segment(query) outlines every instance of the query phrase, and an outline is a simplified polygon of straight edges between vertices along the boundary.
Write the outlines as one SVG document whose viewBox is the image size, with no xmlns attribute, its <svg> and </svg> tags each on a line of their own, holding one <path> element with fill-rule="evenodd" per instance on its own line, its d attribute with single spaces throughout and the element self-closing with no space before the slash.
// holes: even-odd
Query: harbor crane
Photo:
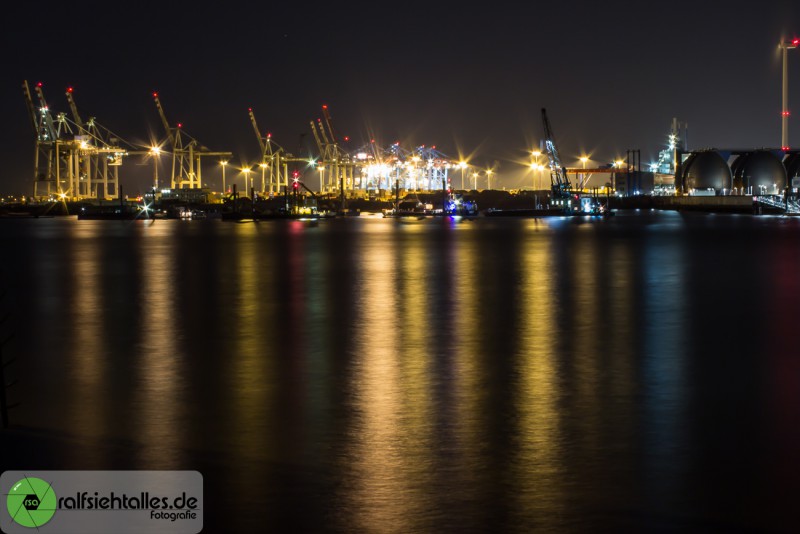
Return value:
<svg viewBox="0 0 800 534">
<path fill-rule="evenodd" d="M 548 156 L 551 178 L 551 195 L 550 204 L 559 207 L 569 214 L 577 213 L 590 214 L 598 214 L 605 213 L 606 209 L 600 203 L 596 196 L 588 196 L 579 191 L 573 191 L 569 181 L 567 168 L 562 163 L 556 146 L 555 139 L 545 108 L 541 108 L 546 150 Z"/>
<path fill-rule="evenodd" d="M 228 159 L 232 157 L 232 152 L 214 152 L 199 144 L 198 141 L 183 131 L 181 123 L 177 123 L 176 127 L 171 127 L 165 113 L 157 92 L 153 92 L 152 94 L 170 145 L 172 153 L 172 165 L 170 187 L 175 190 L 176 185 L 181 188 L 198 189 L 202 187 L 201 164 L 201 158 L 213 156 Z"/>
<path fill-rule="evenodd" d="M 545 108 L 541 108 L 541 112 L 544 130 L 546 151 L 548 156 L 551 179 L 551 189 L 553 200 L 560 200 L 569 199 L 571 187 L 567 174 L 566 168 L 562 165 L 560 157 L 556 146 L 555 139 Z"/>
<path fill-rule="evenodd" d="M 67 87 L 66 92 L 66 97 L 73 116 L 73 121 L 79 133 L 74 138 L 83 158 L 84 172 L 83 196 L 98 198 L 119 198 L 119 168 L 122 164 L 123 157 L 130 153 L 127 149 L 119 146 L 120 138 L 98 123 L 94 117 L 90 117 L 87 121 L 83 123 L 74 99 L 72 87 Z M 109 166 L 113 170 L 109 178 Z M 102 184 L 102 196 L 99 190 Z"/>
<path fill-rule="evenodd" d="M 289 155 L 285 153 L 282 147 L 273 141 L 270 132 L 263 136 L 258 126 L 254 113 L 252 108 L 248 108 L 249 116 L 258 140 L 261 153 L 261 163 L 259 164 L 262 170 L 262 175 L 261 190 L 262 194 L 267 193 L 267 188 L 270 195 L 280 192 L 280 186 L 288 187 L 287 170 L 287 159 Z M 269 181 L 267 186 L 266 173 L 268 173 Z"/>
<path fill-rule="evenodd" d="M 327 105 L 322 105 L 322 112 L 325 120 L 317 119 L 316 125 L 312 119 L 310 125 L 319 152 L 318 165 L 328 170 L 328 184 L 323 184 L 323 188 L 332 191 L 338 189 L 343 200 L 346 188 L 355 189 L 355 165 L 350 156 L 338 144 L 331 116 Z"/>
<path fill-rule="evenodd" d="M 79 196 L 80 174 L 79 162 L 80 158 L 79 147 L 72 136 L 72 131 L 64 113 L 60 113 L 54 120 L 44 95 L 41 81 L 33 87 L 38 103 L 38 110 L 34 103 L 29 84 L 25 79 L 22 88 L 36 136 L 33 194 L 34 198 L 51 197 L 57 194 L 62 198 Z M 40 191 L 40 187 L 46 187 L 46 193 Z"/>
</svg>

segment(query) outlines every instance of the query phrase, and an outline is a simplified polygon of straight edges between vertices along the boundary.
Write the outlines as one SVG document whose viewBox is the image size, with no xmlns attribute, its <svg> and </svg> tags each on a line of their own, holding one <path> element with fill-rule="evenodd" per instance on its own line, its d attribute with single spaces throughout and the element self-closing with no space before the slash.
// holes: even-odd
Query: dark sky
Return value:
<svg viewBox="0 0 800 534">
<path fill-rule="evenodd" d="M 656 157 L 664 143 L 673 116 L 689 124 L 689 148 L 780 146 L 781 66 L 777 43 L 800 32 L 800 7 L 796 1 L 744 1 L 596 2 L 456 3 L 376 2 L 371 4 L 243 2 L 232 0 L 210 6 L 192 2 L 69 2 L 20 5 L 2 20 L 2 118 L 0 193 L 31 193 L 34 139 L 21 88 L 22 81 L 41 82 L 51 110 L 68 112 L 64 89 L 72 85 L 78 108 L 127 140 L 149 144 L 150 136 L 164 137 L 151 92 L 158 90 L 170 122 L 184 122 L 185 130 L 210 149 L 234 152 L 234 162 L 256 162 L 259 148 L 246 111 L 252 106 L 260 127 L 291 152 L 307 154 L 313 143 L 308 122 L 319 117 L 321 104 L 329 105 L 337 131 L 351 136 L 353 148 L 373 137 L 379 144 L 432 145 L 456 160 L 461 154 L 482 168 L 498 161 L 499 186 L 526 186 L 530 173 L 523 164 L 542 135 L 540 109 L 546 106 L 565 165 L 577 167 L 580 154 L 591 154 L 592 163 L 603 164 L 625 154 L 626 149 L 640 149 L 643 164 Z M 128 191 L 148 186 L 150 169 L 130 157 L 121 176 Z M 790 101 L 800 110 L 800 50 L 790 51 Z M 795 115 L 790 121 L 790 141 L 800 146 L 800 123 Z M 210 163 L 203 176 L 215 186 L 219 167 Z"/>
</svg>

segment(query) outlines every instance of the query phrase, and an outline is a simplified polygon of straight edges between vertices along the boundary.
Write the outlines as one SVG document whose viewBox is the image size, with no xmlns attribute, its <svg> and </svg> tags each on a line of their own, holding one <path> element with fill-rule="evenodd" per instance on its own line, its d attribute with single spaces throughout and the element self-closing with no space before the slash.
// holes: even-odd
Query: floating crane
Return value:
<svg viewBox="0 0 800 534">
<path fill-rule="evenodd" d="M 541 109 L 545 138 L 545 144 L 548 157 L 551 177 L 551 205 L 563 209 L 565 214 L 587 214 L 594 215 L 606 213 L 606 209 L 599 201 L 596 196 L 588 196 L 579 191 L 573 191 L 568 178 L 568 172 L 562 163 L 556 146 L 555 139 L 545 108 Z"/>
<path fill-rule="evenodd" d="M 570 198 L 571 194 L 571 186 L 567 174 L 566 168 L 562 165 L 555 142 L 553 132 L 544 107 L 541 111 L 544 130 L 546 150 L 548 156 L 551 179 L 551 189 L 553 200 L 562 200 Z"/>
</svg>

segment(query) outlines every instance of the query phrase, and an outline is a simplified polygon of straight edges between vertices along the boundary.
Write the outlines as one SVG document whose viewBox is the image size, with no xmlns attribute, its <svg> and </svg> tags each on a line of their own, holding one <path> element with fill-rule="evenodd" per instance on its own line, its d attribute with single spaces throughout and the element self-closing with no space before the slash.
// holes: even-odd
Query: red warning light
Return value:
<svg viewBox="0 0 800 534">
<path fill-rule="evenodd" d="M 345 141 L 349 141 L 350 140 L 349 136 L 345 136 L 344 139 Z"/>
<path fill-rule="evenodd" d="M 323 105 L 322 108 L 323 109 L 327 109 L 328 107 L 327 105 Z"/>
<path fill-rule="evenodd" d="M 296 170 L 294 171 L 293 172 L 293 177 L 296 178 L 299 176 L 299 172 Z"/>
<path fill-rule="evenodd" d="M 155 92 L 155 90 L 152 94 L 153 97 L 156 98 L 158 97 L 158 92 Z"/>
<path fill-rule="evenodd" d="M 37 87 L 42 87 L 42 82 L 38 82 L 37 85 Z"/>
<path fill-rule="evenodd" d="M 73 88 L 72 87 L 68 87 L 67 90 L 68 93 L 72 93 L 73 92 Z"/>
<path fill-rule="evenodd" d="M 182 128 L 182 123 L 178 123 L 177 126 L 178 128 Z"/>
<path fill-rule="evenodd" d="M 799 44 L 800 44 L 800 39 L 796 38 L 794 40 L 793 38 L 792 44 L 796 46 Z"/>
<path fill-rule="evenodd" d="M 267 138 L 271 138 L 271 133 L 268 133 L 267 136 Z"/>
<path fill-rule="evenodd" d="M 372 138 L 370 142 L 373 144 L 375 143 L 375 140 L 373 139 Z"/>
<path fill-rule="evenodd" d="M 251 112 L 252 112 L 252 108 L 248 108 L 248 111 Z"/>
<path fill-rule="evenodd" d="M 782 111 L 782 116 L 787 117 L 791 114 L 790 113 L 787 109 L 787 111 Z"/>
</svg>

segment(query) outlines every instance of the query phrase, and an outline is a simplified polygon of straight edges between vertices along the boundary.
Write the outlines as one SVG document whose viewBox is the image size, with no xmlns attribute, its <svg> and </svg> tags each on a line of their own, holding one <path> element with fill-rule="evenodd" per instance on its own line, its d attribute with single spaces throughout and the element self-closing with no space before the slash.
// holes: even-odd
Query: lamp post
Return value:
<svg viewBox="0 0 800 534">
<path fill-rule="evenodd" d="M 158 188 L 158 158 L 160 154 L 160 147 L 154 145 L 151 149 L 151 155 L 153 156 L 154 166 L 154 189 L 157 190 Z"/>
<path fill-rule="evenodd" d="M 249 174 L 252 170 L 248 167 L 246 167 L 241 170 L 244 174 L 244 194 L 247 195 L 249 190 L 248 189 L 248 180 Z"/>
<path fill-rule="evenodd" d="M 491 176 L 493 172 L 491 169 L 487 169 L 486 173 L 487 175 L 487 190 L 491 190 L 491 184 L 490 179 L 491 181 Z"/>
<path fill-rule="evenodd" d="M 261 175 L 262 181 L 261 183 L 262 187 L 262 193 L 264 193 L 266 184 L 265 183 L 265 170 L 267 166 L 267 164 L 263 162 L 258 165 L 261 167 L 261 171 L 262 177 Z"/>
<path fill-rule="evenodd" d="M 465 187 L 464 176 L 465 168 L 467 167 L 467 163 L 464 161 L 459 162 L 459 166 L 461 169 L 461 188 L 463 191 Z"/>
<path fill-rule="evenodd" d="M 224 196 L 226 189 L 225 172 L 225 168 L 228 162 L 227 160 L 221 160 L 220 163 L 222 167 L 222 192 Z"/>
<path fill-rule="evenodd" d="M 473 180 L 473 189 L 476 190 L 477 190 L 477 178 L 478 174 L 477 172 L 473 172 L 472 174 Z"/>
<path fill-rule="evenodd" d="M 323 192 L 324 174 L 325 166 L 321 165 L 319 167 L 318 165 L 319 174 L 320 186 L 319 190 L 321 194 Z"/>
<path fill-rule="evenodd" d="M 541 155 L 541 151 L 537 150 L 532 151 L 532 155 L 535 159 L 535 164 L 530 167 L 535 168 L 540 172 L 534 176 L 534 189 L 537 189 L 539 186 L 539 178 L 541 169 L 539 163 L 539 158 Z"/>
<path fill-rule="evenodd" d="M 781 42 L 779 46 L 782 51 L 782 68 L 783 72 L 782 83 L 782 109 L 781 113 L 782 119 L 782 129 L 781 146 L 783 151 L 789 151 L 788 130 L 788 118 L 790 113 L 788 107 L 788 83 L 787 50 L 796 48 L 800 43 L 800 39 L 795 38 L 789 43 Z"/>
</svg>

